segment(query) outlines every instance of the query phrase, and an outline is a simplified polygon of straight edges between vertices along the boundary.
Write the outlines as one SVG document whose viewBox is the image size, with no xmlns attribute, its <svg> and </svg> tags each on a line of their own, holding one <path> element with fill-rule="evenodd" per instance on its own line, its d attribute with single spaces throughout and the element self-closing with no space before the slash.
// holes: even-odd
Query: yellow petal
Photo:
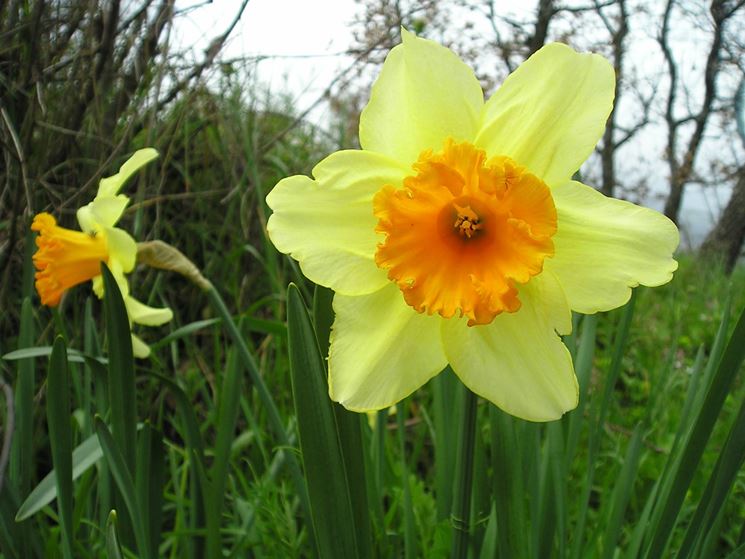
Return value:
<svg viewBox="0 0 745 559">
<path fill-rule="evenodd" d="M 468 327 L 465 319 L 451 319 L 443 321 L 442 334 L 446 355 L 454 371 L 469 389 L 513 415 L 531 421 L 547 421 L 557 419 L 577 405 L 578 389 L 570 354 L 555 331 L 567 331 L 567 325 L 571 326 L 571 314 L 561 289 L 551 275 L 541 274 L 520 290 L 521 308 L 517 312 L 499 314 L 489 325 Z"/>
<path fill-rule="evenodd" d="M 129 287 L 128 282 L 124 274 L 121 261 L 115 258 L 109 259 L 108 266 L 114 278 L 123 298 L 126 299 L 129 294 Z M 92 279 L 94 293 L 100 298 L 103 298 L 104 290 L 102 275 L 98 275 Z"/>
<path fill-rule="evenodd" d="M 120 263 L 122 271 L 126 273 L 131 271 L 134 267 L 136 260 L 137 250 L 137 246 L 135 241 L 128 233 L 121 229 L 113 227 L 106 227 L 103 231 L 106 236 L 108 246 L 110 263 L 115 260 Z"/>
<path fill-rule="evenodd" d="M 562 183 L 570 178 L 591 153 L 602 134 L 613 103 L 615 78 L 612 66 L 601 56 L 590 54 L 578 54 L 565 44 L 552 43 L 539 50 L 510 75 L 499 89 L 487 102 L 484 108 L 483 124 L 475 143 L 492 155 L 506 155 L 526 167 L 550 186 Z"/>
<path fill-rule="evenodd" d="M 314 180 L 304 176 L 293 176 L 280 181 L 267 196 L 267 203 L 274 212 L 268 221 L 267 228 L 270 238 L 279 251 L 290 255 L 299 262 L 303 273 L 313 281 L 347 295 L 357 295 L 376 291 L 387 283 L 385 272 L 377 267 L 374 261 L 374 255 L 379 239 L 374 231 L 377 221 L 372 212 L 372 196 L 386 184 L 399 184 L 408 172 L 407 168 L 382 155 L 369 152 L 349 150 L 334 153 L 319 163 L 313 170 Z"/>
<path fill-rule="evenodd" d="M 329 392 L 331 398 L 353 411 L 371 411 L 388 407 L 403 399 L 441 371 L 447 365 L 440 340 L 439 328 L 440 318 L 418 313 L 406 305 L 397 286 L 390 284 L 375 293 L 356 297 L 335 295 L 333 305 L 336 316 L 332 331 L 329 359 Z"/>
<path fill-rule="evenodd" d="M 129 317 L 132 322 L 149 326 L 157 326 L 169 321 L 173 318 L 173 314 L 170 308 L 156 308 L 148 306 L 130 296 L 125 298 L 125 304 Z"/>
<path fill-rule="evenodd" d="M 656 286 L 669 282 L 678 265 L 672 256 L 679 243 L 679 232 L 670 220 L 658 212 L 626 202 L 606 197 L 592 188 L 577 182 L 569 182 L 552 190 L 558 216 L 558 231 L 554 237 L 555 257 L 545 261 L 544 266 L 556 275 L 565 292 L 571 308 L 576 311 L 586 313 L 609 310 L 625 304 L 631 296 L 631 288 L 639 285 Z"/>
<path fill-rule="evenodd" d="M 78 221 L 83 231 L 90 233 L 99 231 L 105 227 L 113 227 L 120 218 L 129 202 L 129 197 L 121 194 L 116 196 L 98 197 L 88 204 L 78 209 L 77 214 Z"/>
<path fill-rule="evenodd" d="M 402 28 L 402 43 L 391 50 L 372 89 L 370 101 L 361 114 L 359 132 L 362 149 L 383 153 L 404 162 L 413 163 L 424 149 L 440 149 L 448 136 L 458 140 L 471 140 L 476 132 L 483 103 L 482 90 L 472 70 L 450 50 L 434 42 L 419 38 Z"/>
<path fill-rule="evenodd" d="M 133 348 L 133 353 L 134 357 L 139 358 L 145 358 L 149 356 L 151 351 L 149 346 L 140 338 L 132 333 L 131 337 Z"/>
<path fill-rule="evenodd" d="M 112 176 L 101 179 L 99 186 L 97 197 L 111 197 L 115 196 L 127 180 L 138 170 L 146 164 L 158 157 L 158 152 L 152 148 L 145 148 L 137 151 L 121 166 L 118 173 Z"/>
</svg>

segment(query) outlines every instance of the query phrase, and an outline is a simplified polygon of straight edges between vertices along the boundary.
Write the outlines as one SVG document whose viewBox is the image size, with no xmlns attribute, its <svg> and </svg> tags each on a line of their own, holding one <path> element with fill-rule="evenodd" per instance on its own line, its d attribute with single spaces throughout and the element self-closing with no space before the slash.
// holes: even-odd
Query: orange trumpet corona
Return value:
<svg viewBox="0 0 745 559">
<path fill-rule="evenodd" d="M 401 289 L 406 302 L 418 312 L 430 314 L 437 313 L 443 317 L 468 316 L 468 326 L 490 323 L 501 312 L 516 312 L 520 307 L 518 286 L 542 271 L 544 259 L 554 255 L 552 237 L 557 229 L 557 214 L 549 188 L 545 183 L 509 158 L 499 156 L 488 159 L 484 151 L 467 142 L 458 143 L 448 138 L 441 152 L 424 151 L 414 165 L 416 175 L 405 177 L 402 189 L 387 184 L 373 197 L 374 213 L 378 220 L 376 231 L 385 235 L 385 240 L 378 245 L 374 260 Z"/>
</svg>

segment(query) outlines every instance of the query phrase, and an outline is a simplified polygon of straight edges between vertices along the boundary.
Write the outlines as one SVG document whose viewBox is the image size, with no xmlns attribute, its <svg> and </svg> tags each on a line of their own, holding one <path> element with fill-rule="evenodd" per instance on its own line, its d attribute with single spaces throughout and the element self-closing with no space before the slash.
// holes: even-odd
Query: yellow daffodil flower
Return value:
<svg viewBox="0 0 745 559">
<path fill-rule="evenodd" d="M 391 50 L 360 119 L 360 149 L 335 152 L 313 168 L 313 177 L 293 176 L 280 181 L 266 199 L 273 212 L 266 229 L 277 249 L 294 257 L 308 278 L 335 291 L 329 363 L 329 396 L 351 410 L 366 411 L 388 407 L 417 389 L 449 364 L 468 388 L 515 416 L 534 421 L 554 420 L 577 405 L 578 387 L 570 355 L 560 337 L 571 332 L 571 310 L 592 314 L 624 305 L 636 285 L 658 286 L 669 281 L 678 263 L 671 257 L 680 240 L 675 224 L 657 212 L 606 196 L 572 178 L 600 138 L 613 103 L 614 73 L 610 63 L 596 54 L 579 54 L 564 44 L 548 44 L 523 63 L 486 102 L 474 73 L 449 49 L 402 30 L 402 43 Z"/>
<path fill-rule="evenodd" d="M 103 295 L 103 284 L 100 272 L 101 261 L 107 263 L 122 293 L 130 322 L 153 326 L 162 324 L 172 319 L 172 311 L 167 308 L 151 308 L 134 299 L 129 293 L 129 286 L 124 274 L 133 270 L 137 256 L 137 244 L 127 232 L 114 226 L 122 215 L 130 199 L 119 191 L 127 180 L 141 167 L 158 157 L 157 150 L 150 148 L 137 150 L 121 167 L 116 175 L 101 179 L 96 197 L 92 202 L 78 209 L 77 218 L 82 231 L 75 231 L 58 226 L 54 217 L 47 213 L 36 214 L 31 227 L 39 233 L 36 240 L 38 249 L 33 258 L 36 269 L 35 284 L 43 305 L 58 306 L 63 293 L 73 286 L 92 280 L 94 292 L 100 299 Z M 132 334 L 134 355 L 138 357 L 146 357 L 151 350 L 140 338 Z"/>
</svg>

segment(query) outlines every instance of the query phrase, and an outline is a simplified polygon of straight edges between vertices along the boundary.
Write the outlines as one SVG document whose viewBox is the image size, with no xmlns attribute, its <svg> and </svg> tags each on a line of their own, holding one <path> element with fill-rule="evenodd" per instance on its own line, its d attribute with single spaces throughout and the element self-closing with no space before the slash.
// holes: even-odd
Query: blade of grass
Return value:
<svg viewBox="0 0 745 559">
<path fill-rule="evenodd" d="M 209 472 L 210 486 L 207 510 L 211 511 L 207 516 L 207 553 L 209 557 L 218 557 L 222 555 L 222 546 L 220 528 L 222 516 L 222 510 L 225 498 L 225 489 L 230 466 L 231 444 L 234 436 L 239 410 L 240 399 L 242 387 L 242 368 L 238 361 L 236 352 L 232 349 L 228 354 L 225 378 L 221 387 L 218 414 L 216 425 L 217 435 L 214 451 L 214 459 L 212 467 Z"/>
<path fill-rule="evenodd" d="M 358 556 L 354 518 L 343 454 L 339 440 L 337 425 L 328 391 L 324 364 L 307 310 L 296 287 L 291 283 L 287 291 L 289 352 L 293 399 L 297 416 L 300 444 L 305 470 L 312 515 L 312 522 L 320 556 L 326 558 L 352 558 Z"/>
<path fill-rule="evenodd" d="M 581 555 L 590 496 L 593 484 L 600 439 L 603 429 L 615 386 L 621 370 L 622 361 L 634 312 L 637 291 L 632 291 L 631 298 L 624 308 L 615 337 L 611 362 L 605 382 L 602 397 L 599 401 L 599 405 L 591 422 L 588 446 L 588 463 L 587 474 L 584 480 L 581 493 L 582 497 L 579 520 L 574 530 L 575 536 L 570 555 L 574 559 L 578 559 Z"/>
<path fill-rule="evenodd" d="M 365 459 L 361 428 L 365 415 L 348 411 L 335 401 L 332 405 L 337 426 L 340 446 L 342 451 L 354 518 L 358 553 L 361 559 L 370 557 L 372 548 L 371 520 L 367 492 L 367 484 L 359 481 L 367 479 L 365 468 Z M 313 319 L 315 326 L 315 332 L 321 356 L 328 356 L 330 331 L 334 318 L 332 305 L 333 291 L 316 285 L 313 302 Z M 328 377 L 327 360 L 322 359 L 325 369 L 324 378 Z"/>
<path fill-rule="evenodd" d="M 133 480 L 122 453 L 112 434 L 99 415 L 94 420 L 94 426 L 104 455 L 116 484 L 121 494 L 131 519 L 136 543 L 140 557 L 147 559 L 151 558 L 149 541 L 146 533 L 144 514 L 139 505 L 137 492 Z"/>
<path fill-rule="evenodd" d="M 409 481 L 409 470 L 407 461 L 406 446 L 405 419 L 407 406 L 406 407 L 406 400 L 398 403 L 396 416 L 400 458 L 401 462 L 401 484 L 403 495 L 404 548 L 404 559 L 412 559 L 417 556 L 416 535 L 414 524 L 413 506 L 410 486 Z"/>
<path fill-rule="evenodd" d="M 491 433 L 491 442 L 494 476 L 493 502 L 496 525 L 496 532 L 498 557 L 519 557 L 526 549 L 527 545 L 525 539 L 527 520 L 525 516 L 524 493 L 524 478 L 521 453 L 516 451 L 520 444 L 516 435 L 514 419 L 490 403 L 489 410 Z"/>
<path fill-rule="evenodd" d="M 102 263 L 101 267 L 104 289 L 104 307 L 109 359 L 109 370 L 108 379 L 109 383 L 108 398 L 113 436 L 118 447 L 130 476 L 136 469 L 136 432 L 137 424 L 134 361 L 128 317 L 124 302 L 116 280 L 106 265 Z M 106 411 L 99 409 L 99 413 Z"/>
<path fill-rule="evenodd" d="M 461 411 L 462 399 L 459 394 L 464 388 L 450 368 L 447 367 L 431 381 L 433 397 L 433 404 L 432 417 L 434 425 L 435 487 L 437 514 L 437 521 L 448 519 L 453 508 L 453 491 L 454 487 L 456 454 L 453 449 L 457 448 L 458 424 L 458 415 Z"/>
<path fill-rule="evenodd" d="M 9 472 L 10 478 L 21 495 L 28 494 L 31 483 L 31 475 L 33 471 L 33 414 L 35 406 L 33 401 L 35 385 L 35 364 L 33 359 L 26 359 L 19 362 L 15 396 L 15 427 L 11 450 L 10 468 Z M 22 349 L 32 346 L 34 341 L 34 322 L 30 298 L 25 298 L 22 303 L 20 325 L 18 340 L 18 349 Z"/>
<path fill-rule="evenodd" d="M 276 405 L 260 373 L 257 365 L 218 291 L 214 286 L 210 286 L 205 292 L 231 338 L 238 351 L 239 357 L 248 371 L 251 382 L 257 393 L 266 412 L 269 425 L 278 441 L 278 446 L 282 448 L 287 455 L 287 464 L 298 497 L 303 511 L 307 519 L 311 519 L 311 511 L 307 488 L 295 454 L 291 450 L 287 433 Z"/>
<path fill-rule="evenodd" d="M 651 541 L 644 556 L 651 559 L 663 556 L 666 547 L 687 491 L 728 392 L 745 356 L 745 346 L 742 342 L 745 337 L 745 310 L 744 308 L 719 362 L 691 431 L 682 450 L 680 460 L 672 474 L 671 490 L 660 504 L 660 513 L 653 525 Z"/>
<path fill-rule="evenodd" d="M 708 480 L 706 488 L 688 528 L 684 541 L 680 548 L 678 556 L 682 559 L 689 556 L 698 557 L 703 556 L 698 552 L 694 551 L 707 536 L 707 532 L 711 531 L 716 519 L 717 514 L 721 511 L 726 498 L 736 479 L 738 473 L 745 459 L 745 399 L 743 399 L 738 415 L 730 430 L 728 437 L 715 466 Z"/>
<path fill-rule="evenodd" d="M 116 524 L 117 524 L 117 516 L 115 510 L 111 510 L 108 517 L 105 530 L 106 536 L 106 546 L 108 557 L 108 559 L 122 559 L 122 551 L 119 543 Z"/>
<path fill-rule="evenodd" d="M 136 479 L 135 483 L 139 501 L 144 519 L 143 525 L 150 544 L 150 557 L 157 557 L 161 531 L 163 504 L 163 492 L 165 469 L 164 453 L 161 433 L 151 426 L 149 422 L 145 422 L 139 435 L 137 460 Z"/>
<path fill-rule="evenodd" d="M 642 435 L 641 426 L 637 426 L 634 431 L 627 450 L 623 465 L 614 486 L 609 505 L 610 512 L 605 524 L 605 528 L 601 541 L 603 549 L 602 559 L 612 559 L 616 549 L 616 543 L 620 534 L 625 511 L 632 494 L 633 484 L 637 474 L 642 446 Z"/>
<path fill-rule="evenodd" d="M 469 553 L 471 528 L 470 513 L 472 492 L 473 464 L 477 410 L 477 397 L 471 390 L 465 389 L 463 399 L 463 413 L 457 455 L 454 496 L 454 501 L 452 517 L 453 525 L 453 539 L 451 553 L 453 559 L 466 559 Z"/>
<path fill-rule="evenodd" d="M 61 529 L 63 557 L 69 559 L 73 557 L 72 545 L 74 541 L 73 528 L 73 490 L 72 467 L 72 436 L 70 420 L 70 394 L 65 346 L 63 339 L 58 336 L 55 340 L 50 358 L 47 382 L 47 418 L 52 459 L 55 471 L 59 521 Z"/>
<path fill-rule="evenodd" d="M 15 521 L 20 522 L 32 516 L 55 499 L 57 495 L 57 485 L 56 470 L 52 470 L 30 493 L 18 510 L 15 516 Z M 98 461 L 103 456 L 101 448 L 96 435 L 92 435 L 72 451 L 72 479 L 76 480 Z"/>
</svg>

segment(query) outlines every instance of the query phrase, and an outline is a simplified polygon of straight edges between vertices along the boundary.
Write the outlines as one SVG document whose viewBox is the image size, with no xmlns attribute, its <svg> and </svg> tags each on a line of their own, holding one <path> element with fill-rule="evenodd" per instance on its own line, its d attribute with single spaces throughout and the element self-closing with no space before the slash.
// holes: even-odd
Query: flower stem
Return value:
<svg viewBox="0 0 745 559">
<path fill-rule="evenodd" d="M 470 515 L 473 473 L 473 459 L 475 442 L 477 407 L 477 396 L 467 388 L 463 392 L 463 400 L 462 419 L 456 469 L 456 483 L 452 519 L 454 530 L 451 557 L 455 559 L 465 559 L 468 554 L 470 531 Z"/>
</svg>

